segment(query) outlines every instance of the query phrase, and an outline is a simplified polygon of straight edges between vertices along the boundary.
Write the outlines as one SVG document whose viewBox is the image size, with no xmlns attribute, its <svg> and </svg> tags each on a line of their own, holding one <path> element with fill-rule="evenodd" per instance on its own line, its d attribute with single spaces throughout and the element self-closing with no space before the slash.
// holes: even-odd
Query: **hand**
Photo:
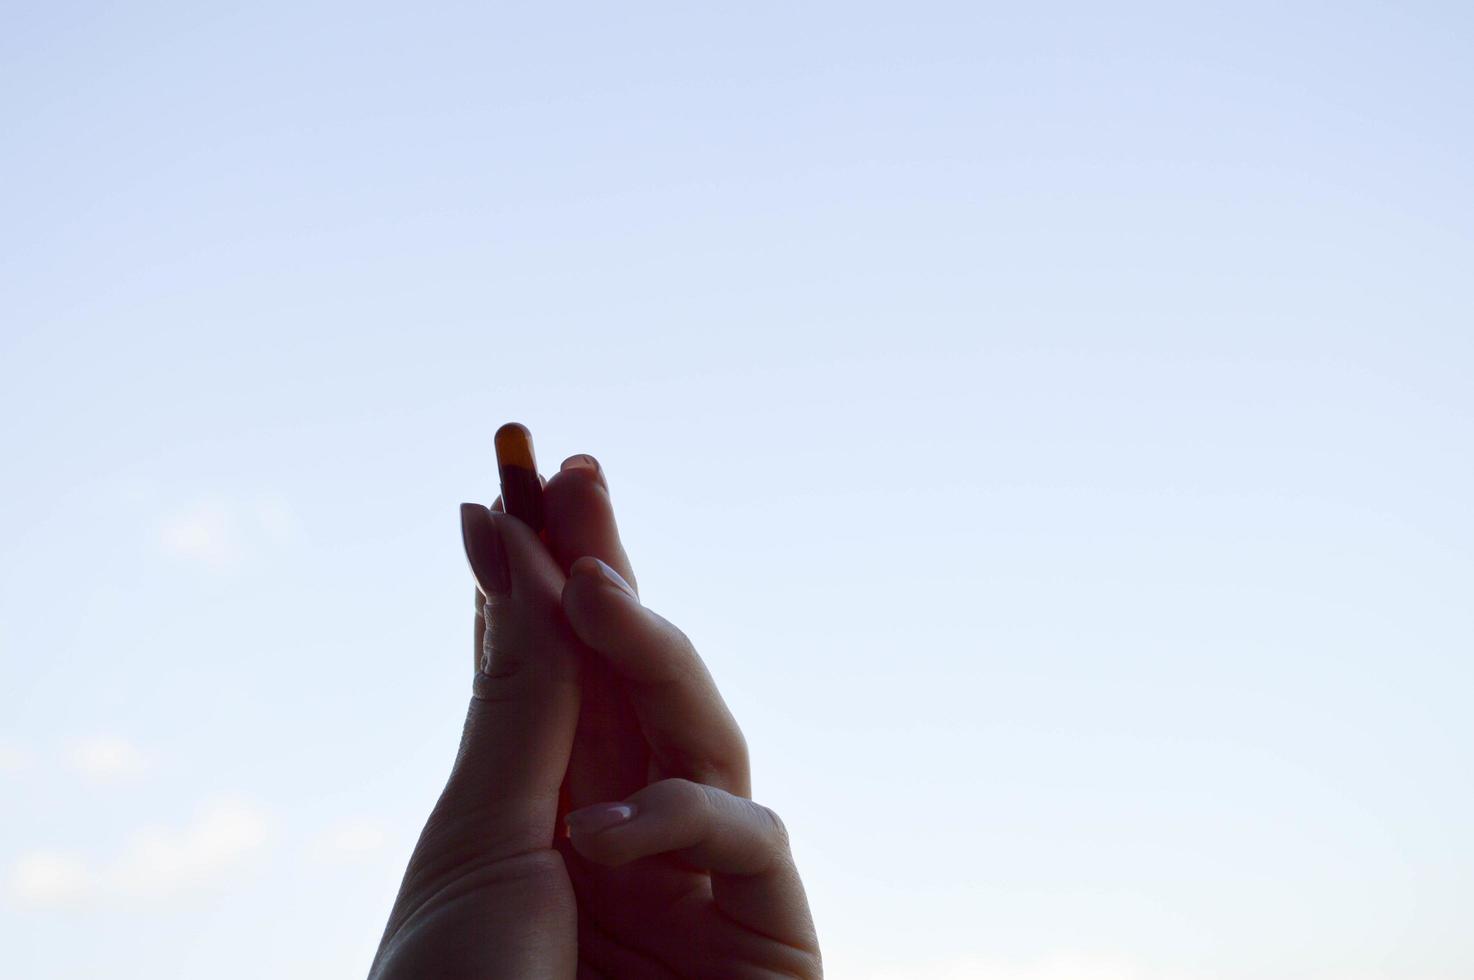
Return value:
<svg viewBox="0 0 1474 980">
<path fill-rule="evenodd" d="M 622 977 L 819 976 L 821 969 L 812 923 L 781 824 L 771 812 L 749 801 L 746 744 L 699 657 L 679 630 L 638 603 L 602 473 L 589 456 L 572 457 L 546 486 L 547 548 L 516 520 L 475 506 L 465 510 L 467 548 L 487 600 L 484 621 L 487 671 L 481 672 L 456 767 L 416 849 L 374 968 L 374 976 Z M 568 807 L 569 838 L 554 835 L 560 796 Z"/>
<path fill-rule="evenodd" d="M 371 978 L 569 978 L 577 968 L 577 921 L 573 891 L 562 856 L 551 847 L 559 793 L 578 718 L 580 644 L 566 623 L 560 605 L 565 576 L 528 526 L 478 505 L 463 506 L 463 526 L 486 594 L 485 637 L 490 661 L 477 673 L 458 754 L 448 781 L 413 852 L 370 974 Z"/>
</svg>

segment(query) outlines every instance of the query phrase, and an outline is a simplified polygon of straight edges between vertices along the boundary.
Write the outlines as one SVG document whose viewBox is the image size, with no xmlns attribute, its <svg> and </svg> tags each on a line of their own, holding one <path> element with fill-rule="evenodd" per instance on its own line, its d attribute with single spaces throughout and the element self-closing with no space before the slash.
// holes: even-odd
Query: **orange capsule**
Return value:
<svg viewBox="0 0 1474 980">
<path fill-rule="evenodd" d="M 500 479 L 503 507 L 507 513 L 520 519 L 538 533 L 543 531 L 545 523 L 541 483 L 537 471 L 530 432 L 527 427 L 519 423 L 511 422 L 500 427 L 495 434 L 494 442 Z"/>
</svg>

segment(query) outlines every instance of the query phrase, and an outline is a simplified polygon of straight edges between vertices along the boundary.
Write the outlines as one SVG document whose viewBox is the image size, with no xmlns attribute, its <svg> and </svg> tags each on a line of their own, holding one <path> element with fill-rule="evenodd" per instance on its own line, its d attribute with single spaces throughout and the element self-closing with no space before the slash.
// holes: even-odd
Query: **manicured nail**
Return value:
<svg viewBox="0 0 1474 980">
<path fill-rule="evenodd" d="M 560 471 L 577 470 L 586 471 L 607 489 L 607 485 L 600 465 L 595 458 L 587 454 L 576 454 L 565 459 L 560 466 Z"/>
<path fill-rule="evenodd" d="M 636 812 L 635 805 L 624 803 L 604 803 L 587 807 L 567 814 L 565 821 L 571 833 L 594 834 L 625 823 L 632 819 Z"/>
<path fill-rule="evenodd" d="M 510 421 L 499 428 L 494 437 L 494 442 L 505 512 L 527 523 L 536 532 L 541 533 L 545 527 L 545 514 L 542 490 L 544 482 L 538 474 L 530 433 L 527 426 Z"/>
<path fill-rule="evenodd" d="M 464 550 L 478 585 L 484 595 L 498 595 L 510 590 L 510 575 L 499 532 L 488 509 L 483 504 L 463 503 L 460 508 Z"/>
<path fill-rule="evenodd" d="M 638 601 L 638 597 L 635 591 L 623 577 L 611 567 L 595 556 L 583 556 L 576 560 L 570 570 L 576 574 L 597 574 L 606 581 Z"/>
<path fill-rule="evenodd" d="M 564 460 L 560 466 L 560 470 L 568 470 L 577 468 L 590 469 L 597 471 L 599 469 L 599 465 L 596 459 L 590 455 L 586 454 L 575 454 Z"/>
</svg>

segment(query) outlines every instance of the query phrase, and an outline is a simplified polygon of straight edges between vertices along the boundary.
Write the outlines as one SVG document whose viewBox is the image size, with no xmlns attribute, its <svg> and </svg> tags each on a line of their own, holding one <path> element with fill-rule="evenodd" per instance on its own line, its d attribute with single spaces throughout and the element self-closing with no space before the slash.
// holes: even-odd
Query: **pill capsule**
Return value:
<svg viewBox="0 0 1474 980">
<path fill-rule="evenodd" d="M 498 466 L 504 512 L 520 519 L 541 534 L 545 524 L 541 482 L 538 475 L 530 433 L 526 426 L 513 422 L 501 426 L 495 434 L 494 443 Z"/>
</svg>

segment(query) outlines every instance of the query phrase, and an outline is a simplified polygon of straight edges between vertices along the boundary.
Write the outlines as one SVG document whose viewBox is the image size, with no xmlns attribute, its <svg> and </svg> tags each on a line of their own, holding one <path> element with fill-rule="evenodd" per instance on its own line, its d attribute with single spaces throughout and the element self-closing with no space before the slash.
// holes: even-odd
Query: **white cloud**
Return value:
<svg viewBox="0 0 1474 980">
<path fill-rule="evenodd" d="M 202 504 L 173 515 L 166 520 L 160 531 L 160 542 L 165 552 L 177 557 L 217 567 L 233 564 L 240 557 L 241 543 L 234 516 L 223 504 L 215 502 Z"/>
<path fill-rule="evenodd" d="M 37 850 L 23 855 L 11 870 L 8 882 L 10 897 L 23 906 L 51 907 L 98 899 L 165 897 L 203 888 L 236 870 L 266 843 L 270 827 L 266 813 L 252 804 L 221 800 L 203 809 L 193 821 L 177 828 L 152 828 L 136 834 L 117 859 L 93 867 L 75 854 Z"/>
<path fill-rule="evenodd" d="M 340 862 L 356 860 L 382 850 L 388 841 L 388 834 L 379 823 L 365 819 L 357 819 L 344 822 L 332 828 L 318 840 L 315 855 L 318 860 Z"/>
<path fill-rule="evenodd" d="M 167 517 L 159 526 L 159 545 L 165 553 L 179 559 L 218 569 L 234 566 L 260 546 L 285 542 L 293 533 L 294 521 L 290 507 L 280 495 L 264 495 L 251 499 L 215 498 L 198 502 Z"/>
<path fill-rule="evenodd" d="M 0 741 L 0 773 L 19 773 L 30 768 L 33 761 L 33 755 L 26 746 L 12 740 L 4 739 Z"/>
<path fill-rule="evenodd" d="M 200 886 L 242 862 L 247 856 L 265 843 L 268 833 L 268 821 L 264 812 L 249 804 L 233 801 L 221 801 L 204 810 L 193 823 L 178 829 L 150 829 L 137 835 L 109 874 L 111 886 L 123 894 L 146 895 L 166 895 Z"/>
<path fill-rule="evenodd" d="M 84 861 L 75 855 L 50 851 L 32 851 L 22 855 L 13 868 L 9 880 L 9 890 L 13 898 L 23 905 L 34 906 L 50 906 L 71 904 L 86 898 L 93 892 L 96 884 Z"/>
<path fill-rule="evenodd" d="M 96 735 L 79 739 L 70 746 L 68 758 L 73 768 L 94 781 L 103 782 L 115 782 L 138 776 L 147 769 L 147 763 L 143 755 L 133 743 L 119 736 Z"/>
</svg>

